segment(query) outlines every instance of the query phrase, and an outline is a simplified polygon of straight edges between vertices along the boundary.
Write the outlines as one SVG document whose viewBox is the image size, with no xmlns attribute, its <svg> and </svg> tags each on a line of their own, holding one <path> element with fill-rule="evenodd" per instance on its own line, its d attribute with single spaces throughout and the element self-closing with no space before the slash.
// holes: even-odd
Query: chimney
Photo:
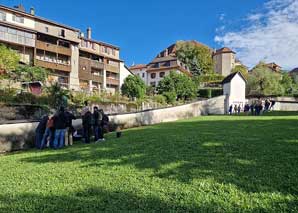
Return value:
<svg viewBox="0 0 298 213">
<path fill-rule="evenodd" d="M 164 55 L 165 57 L 168 56 L 168 49 L 166 49 Z"/>
<path fill-rule="evenodd" d="M 87 30 L 87 38 L 90 39 L 91 39 L 92 33 L 92 31 L 91 27 L 88 27 Z"/>
<path fill-rule="evenodd" d="M 31 7 L 30 10 L 30 14 L 34 16 L 35 15 L 35 11 L 34 7 Z"/>
<path fill-rule="evenodd" d="M 18 5 L 13 7 L 16 9 L 22 12 L 26 12 L 24 6 L 21 4 Z"/>
</svg>

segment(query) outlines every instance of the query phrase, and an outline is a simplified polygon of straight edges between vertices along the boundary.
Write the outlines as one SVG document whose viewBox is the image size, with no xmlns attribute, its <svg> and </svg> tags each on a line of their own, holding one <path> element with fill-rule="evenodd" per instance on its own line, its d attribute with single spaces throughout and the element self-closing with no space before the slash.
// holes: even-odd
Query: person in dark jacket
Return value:
<svg viewBox="0 0 298 213">
<path fill-rule="evenodd" d="M 93 128 L 95 140 L 96 143 L 99 139 L 99 133 L 100 129 L 99 131 L 100 127 L 99 128 L 100 120 L 100 114 L 97 106 L 94 107 L 93 116 L 92 114 L 93 118 L 92 117 L 93 121 Z"/>
<path fill-rule="evenodd" d="M 35 142 L 36 148 L 41 149 L 43 148 L 42 143 L 41 145 L 43 137 L 43 136 L 45 132 L 47 123 L 49 119 L 48 115 L 44 115 L 46 116 L 43 116 L 38 125 L 35 131 Z"/>
<path fill-rule="evenodd" d="M 55 136 L 53 144 L 55 149 L 59 148 L 63 148 L 64 144 L 65 131 L 66 127 L 66 120 L 64 107 L 60 107 L 59 111 L 54 115 L 54 120 Z"/>
<path fill-rule="evenodd" d="M 90 143 L 91 130 L 92 124 L 92 113 L 89 111 L 87 111 L 82 118 L 83 122 L 82 121 L 83 127 L 83 132 L 84 142 L 86 143 Z"/>
<path fill-rule="evenodd" d="M 106 115 L 102 109 L 101 108 L 100 112 L 102 116 L 101 123 L 101 129 L 99 137 L 99 141 L 105 141 L 104 134 L 105 131 L 108 132 L 109 126 L 109 118 L 107 114 Z"/>
<path fill-rule="evenodd" d="M 66 122 L 65 139 L 65 146 L 72 146 L 73 144 L 73 139 L 74 127 L 72 125 L 72 120 L 75 120 L 76 118 L 73 113 L 69 112 L 71 111 L 66 110 L 65 114 Z"/>
</svg>

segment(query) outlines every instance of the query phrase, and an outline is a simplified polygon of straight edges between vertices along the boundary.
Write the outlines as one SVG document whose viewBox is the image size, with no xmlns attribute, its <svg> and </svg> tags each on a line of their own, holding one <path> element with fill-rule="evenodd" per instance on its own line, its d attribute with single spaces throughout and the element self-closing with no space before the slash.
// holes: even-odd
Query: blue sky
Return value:
<svg viewBox="0 0 298 213">
<path fill-rule="evenodd" d="M 83 32 L 90 25 L 93 30 L 93 38 L 117 45 L 121 48 L 121 57 L 129 66 L 133 63 L 148 63 L 160 51 L 177 40 L 189 40 L 194 39 L 210 46 L 214 48 L 218 48 L 224 45 L 231 45 L 234 49 L 239 50 L 241 59 L 245 61 L 247 57 L 242 46 L 237 46 L 242 41 L 235 42 L 236 37 L 231 41 L 231 33 L 245 34 L 245 30 L 253 27 L 255 23 L 251 23 L 252 20 L 247 21 L 247 17 L 253 14 L 257 14 L 262 13 L 266 8 L 263 3 L 282 1 L 280 0 L 214 0 L 210 1 L 188 0 L 181 1 L 175 0 L 150 0 L 145 1 L 137 0 L 115 0 L 111 1 L 89 0 L 82 1 L 68 0 L 0 0 L 0 3 L 8 6 L 12 6 L 21 3 L 28 9 L 32 6 L 35 7 L 37 15 L 65 24 L 81 29 Z M 259 54 L 260 59 L 271 59 L 270 57 Z M 297 0 L 282 0 L 285 1 L 297 3 Z M 254 61 L 247 61 L 247 63 L 254 63 Z"/>
</svg>

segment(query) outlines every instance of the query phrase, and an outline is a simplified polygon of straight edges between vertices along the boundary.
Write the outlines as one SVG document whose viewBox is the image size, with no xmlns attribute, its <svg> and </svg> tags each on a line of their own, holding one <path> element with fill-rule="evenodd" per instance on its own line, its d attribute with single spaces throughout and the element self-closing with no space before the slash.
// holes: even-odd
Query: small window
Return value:
<svg viewBox="0 0 298 213">
<path fill-rule="evenodd" d="M 24 23 L 24 17 L 15 15 L 13 15 L 13 18 L 12 18 L 14 22 L 20 23 Z"/>
<path fill-rule="evenodd" d="M 65 30 L 63 29 L 61 29 L 60 34 L 61 37 L 65 37 Z"/>
<path fill-rule="evenodd" d="M 165 76 L 165 72 L 160 72 L 159 75 L 160 78 L 163 78 Z"/>
<path fill-rule="evenodd" d="M 0 12 L 0 20 L 2 21 L 6 21 L 6 13 L 2 12 Z"/>
<path fill-rule="evenodd" d="M 154 79 L 156 78 L 156 73 L 151 73 L 151 78 Z"/>
<path fill-rule="evenodd" d="M 142 78 L 144 78 L 145 77 L 145 73 L 142 73 Z"/>
<path fill-rule="evenodd" d="M 45 27 L 45 32 L 49 32 L 49 28 L 47 27 Z"/>
</svg>

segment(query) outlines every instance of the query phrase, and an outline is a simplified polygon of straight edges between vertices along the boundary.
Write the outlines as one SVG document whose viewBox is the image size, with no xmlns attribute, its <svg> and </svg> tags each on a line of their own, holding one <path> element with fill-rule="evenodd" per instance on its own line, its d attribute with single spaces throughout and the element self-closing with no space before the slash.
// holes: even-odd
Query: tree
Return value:
<svg viewBox="0 0 298 213">
<path fill-rule="evenodd" d="M 274 73 L 263 63 L 261 61 L 252 71 L 248 78 L 248 94 L 253 95 L 264 96 L 279 95 L 284 94 L 284 89 L 280 83 L 281 78 L 280 74 Z"/>
<path fill-rule="evenodd" d="M 61 106 L 62 106 L 66 107 L 67 103 L 67 99 L 71 98 L 70 97 L 70 93 L 69 91 L 64 89 L 60 86 L 58 82 L 53 83 L 51 86 L 47 88 L 48 95 L 50 100 L 49 99 L 50 104 L 52 107 L 57 109 Z"/>
<path fill-rule="evenodd" d="M 29 82 L 38 81 L 45 82 L 47 78 L 48 74 L 48 71 L 42 67 L 25 65 L 19 65 L 13 72 L 12 70 L 10 77 L 18 81 L 25 82 Z"/>
<path fill-rule="evenodd" d="M 142 79 L 138 76 L 130 75 L 125 79 L 121 89 L 122 94 L 125 95 L 130 98 L 142 98 L 145 96 L 146 90 L 146 86 Z"/>
<path fill-rule="evenodd" d="M 5 74 L 11 72 L 9 71 L 15 70 L 19 62 L 20 58 L 17 52 L 12 50 L 5 46 L 1 44 L 0 45 L 0 74 L 3 73 Z"/>
<path fill-rule="evenodd" d="M 239 65 L 235 66 L 232 70 L 231 73 L 240 72 L 241 72 L 241 73 L 246 80 L 248 79 L 248 69 L 243 65 Z"/>
<path fill-rule="evenodd" d="M 189 100 L 195 97 L 196 97 L 197 87 L 193 80 L 191 78 L 184 74 L 180 74 L 175 72 L 171 72 L 170 74 L 165 77 L 164 78 L 164 79 L 160 81 L 157 88 L 157 92 L 160 94 L 164 95 L 169 100 L 173 98 L 174 94 L 176 94 L 176 100 Z"/>
<path fill-rule="evenodd" d="M 198 44 L 194 42 L 190 42 L 180 41 L 181 42 L 177 42 L 177 48 L 176 52 L 178 59 L 188 67 L 194 76 L 198 76 L 204 74 L 209 74 L 214 72 L 214 65 L 211 52 L 209 48 L 205 46 L 201 45 L 198 45 Z"/>
<path fill-rule="evenodd" d="M 282 78 L 280 82 L 282 86 L 284 89 L 284 95 L 292 95 L 296 86 L 294 83 L 293 79 L 290 77 L 288 73 L 284 72 L 283 74 L 282 72 Z"/>
</svg>

